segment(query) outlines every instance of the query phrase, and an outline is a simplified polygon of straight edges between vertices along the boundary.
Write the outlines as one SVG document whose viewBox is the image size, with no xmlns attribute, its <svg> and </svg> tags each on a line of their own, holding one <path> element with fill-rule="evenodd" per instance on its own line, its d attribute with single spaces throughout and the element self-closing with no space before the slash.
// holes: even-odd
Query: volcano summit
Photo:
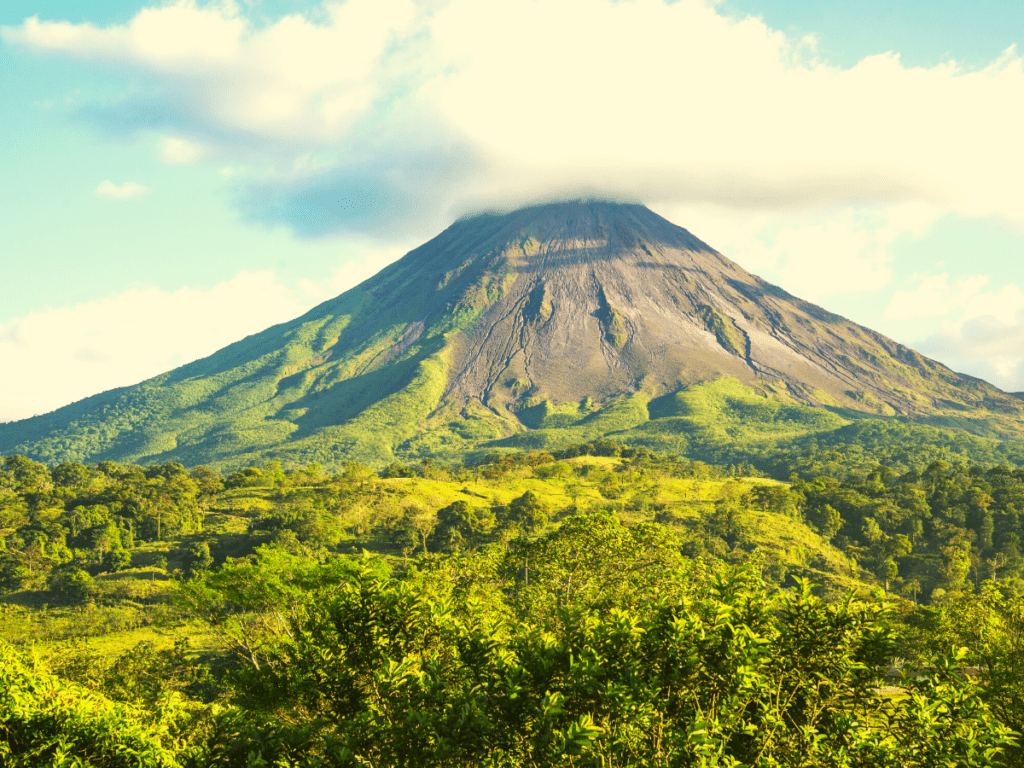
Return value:
<svg viewBox="0 0 1024 768">
<path fill-rule="evenodd" d="M 881 335 L 799 299 L 749 273 L 689 233 L 640 205 L 569 201 L 462 220 L 357 287 L 293 320 L 236 343 L 212 355 L 137 385 L 100 394 L 42 416 L 0 426 L 0 453 L 21 453 L 53 464 L 65 460 L 205 463 L 227 468 L 273 459 L 333 466 L 351 458 L 379 466 L 401 457 L 452 456 L 488 446 L 551 446 L 554 439 L 619 434 L 665 447 L 659 433 L 679 433 L 688 408 L 685 393 L 721 381 L 736 408 L 764 402 L 815 409 L 834 428 L 859 415 L 908 419 L 992 437 L 1019 438 L 1024 434 L 1024 402 L 980 380 L 957 373 Z"/>
</svg>

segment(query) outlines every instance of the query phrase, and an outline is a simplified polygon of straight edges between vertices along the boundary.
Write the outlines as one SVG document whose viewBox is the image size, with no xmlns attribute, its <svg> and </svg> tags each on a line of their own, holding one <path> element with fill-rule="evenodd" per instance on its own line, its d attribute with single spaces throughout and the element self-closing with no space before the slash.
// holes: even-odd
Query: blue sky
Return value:
<svg viewBox="0 0 1024 768">
<path fill-rule="evenodd" d="M 358 282 L 468 211 L 581 193 L 634 196 L 769 281 L 1012 392 L 1024 390 L 1024 161 L 1019 138 L 1024 131 L 1024 4 L 1017 2 L 799 2 L 618 0 L 384 0 L 143 3 L 9 0 L 0 6 L 0 143 L 6 182 L 0 189 L 3 284 L 0 324 L 0 420 L 24 418 L 105 389 L 137 382 L 292 316 Z"/>
</svg>

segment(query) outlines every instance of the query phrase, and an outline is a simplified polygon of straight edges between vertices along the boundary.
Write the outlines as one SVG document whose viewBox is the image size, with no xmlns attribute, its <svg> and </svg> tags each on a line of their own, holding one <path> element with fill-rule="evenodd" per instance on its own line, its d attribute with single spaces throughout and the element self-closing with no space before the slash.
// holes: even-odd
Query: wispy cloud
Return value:
<svg viewBox="0 0 1024 768">
<path fill-rule="evenodd" d="M 149 194 L 151 191 L 148 187 L 132 182 L 125 182 L 119 185 L 109 180 L 105 180 L 96 187 L 95 192 L 98 196 L 114 199 L 124 200 Z"/>
<path fill-rule="evenodd" d="M 967 321 L 982 315 L 1002 314 L 1005 318 L 1013 317 L 1019 307 L 1018 290 L 1012 286 L 1007 286 L 998 294 L 982 291 L 991 279 L 983 275 L 976 275 L 960 279 L 950 286 L 948 273 L 927 275 L 913 275 L 918 284 L 913 290 L 899 290 L 894 293 L 885 311 L 885 318 L 899 320 L 947 316 L 954 315 L 957 327 L 961 326 Z"/>
</svg>

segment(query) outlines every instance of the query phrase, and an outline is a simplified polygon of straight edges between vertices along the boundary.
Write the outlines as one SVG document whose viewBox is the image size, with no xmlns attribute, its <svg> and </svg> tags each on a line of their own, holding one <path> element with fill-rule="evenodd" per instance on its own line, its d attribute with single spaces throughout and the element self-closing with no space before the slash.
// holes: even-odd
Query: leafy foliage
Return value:
<svg viewBox="0 0 1024 768">
<path fill-rule="evenodd" d="M 7 637 L 77 640 L 48 648 L 49 687 L 15 681 L 44 675 L 11 650 L 11 688 L 20 698 L 0 714 L 25 765 L 44 763 L 56 739 L 66 740 L 68 761 L 85 754 L 100 765 L 123 739 L 141 739 L 156 757 L 142 765 L 278 764 L 283 765 L 729 765 L 926 766 L 1014 765 L 1020 750 L 1008 728 L 1020 731 L 1022 686 L 1019 536 L 1024 474 L 1009 467 L 972 468 L 939 463 L 901 475 L 878 465 L 867 475 L 782 483 L 741 477 L 750 467 L 717 467 L 602 439 L 549 452 L 494 453 L 469 466 L 394 463 L 379 475 L 356 463 L 333 475 L 316 465 L 287 469 L 273 462 L 223 479 L 209 468 L 68 465 L 54 470 L 17 456 L 5 464 L 2 542 L 13 591 L 0 605 Z M 81 639 L 125 630 L 120 617 L 169 622 L 202 639 L 203 647 L 139 639 L 103 653 Z M 879 678 L 897 656 L 907 660 L 897 696 L 879 694 Z M 25 609 L 37 593 L 77 626 L 57 634 L 49 608 Z M 844 583 L 875 588 L 874 596 L 844 594 Z M 108 569 L 126 555 L 150 568 Z M 99 719 L 81 726 L 87 694 Z M 967 664 L 984 671 L 976 684 L 960 674 Z M 108 731 L 115 718 L 126 724 L 123 737 Z M 357 542 L 379 555 L 352 553 Z"/>
<path fill-rule="evenodd" d="M 21 767 L 89 765 L 111 768 L 172 768 L 181 765 L 178 740 L 189 721 L 189 709 L 173 695 L 161 700 L 145 712 L 128 705 L 111 702 L 81 687 L 51 675 L 32 670 L 9 645 L 0 641 L 0 760 L 6 766 Z"/>
<path fill-rule="evenodd" d="M 1011 735 L 972 691 L 957 684 L 952 670 L 899 701 L 875 693 L 875 675 L 893 648 L 879 609 L 850 598 L 832 606 L 814 596 L 806 582 L 794 592 L 768 597 L 747 570 L 701 580 L 674 599 L 638 584 L 647 607 L 630 610 L 607 601 L 603 610 L 587 608 L 588 599 L 565 599 L 561 627 L 551 632 L 495 602 L 486 610 L 479 601 L 436 592 L 449 578 L 384 582 L 373 576 L 348 583 L 329 604 L 313 608 L 286 649 L 273 707 L 303 714 L 299 727 L 309 740 L 308 754 L 341 764 L 429 765 L 837 765 L 994 765 Z M 482 578 L 499 578 L 482 559 Z"/>
</svg>

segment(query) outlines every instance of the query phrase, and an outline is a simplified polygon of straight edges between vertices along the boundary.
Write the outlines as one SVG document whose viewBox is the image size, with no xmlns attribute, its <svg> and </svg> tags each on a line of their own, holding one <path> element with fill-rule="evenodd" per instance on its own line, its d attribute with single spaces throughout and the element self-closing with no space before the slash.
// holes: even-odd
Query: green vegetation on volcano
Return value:
<svg viewBox="0 0 1024 768">
<path fill-rule="evenodd" d="M 503 448 L 557 450 L 564 446 L 605 437 L 633 445 L 641 445 L 659 453 L 671 453 L 712 464 L 750 464 L 764 474 L 783 480 L 793 473 L 809 478 L 824 474 L 840 479 L 852 474 L 866 474 L 880 463 L 901 474 L 911 470 L 921 471 L 935 460 L 962 464 L 1024 466 L 1024 442 L 1002 441 L 889 417 L 855 418 L 846 410 L 818 408 L 780 400 L 728 378 L 687 388 L 674 394 L 651 399 L 639 393 L 600 409 L 581 408 L 576 404 L 555 406 L 545 401 L 529 410 L 531 430 L 484 445 L 490 450 Z"/>
<path fill-rule="evenodd" d="M 225 426 L 204 431 L 191 410 L 182 409 L 176 418 L 163 423 L 149 408 L 153 405 L 143 398 L 131 418 L 132 429 L 147 434 L 136 441 L 137 452 L 111 451 L 111 458 L 101 449 L 103 432 L 98 429 L 83 429 L 78 444 L 63 437 L 44 441 L 26 455 L 52 465 L 93 455 L 108 460 L 187 464 L 202 458 L 212 444 L 221 458 L 205 463 L 224 472 L 272 460 L 299 465 L 314 463 L 336 470 L 353 459 L 379 469 L 395 461 L 414 462 L 426 459 L 457 462 L 497 451 L 556 450 L 574 444 L 607 438 L 714 464 L 750 464 L 766 475 L 785 480 L 793 472 L 805 477 L 827 474 L 840 479 L 852 473 L 866 473 L 879 462 L 899 472 L 925 469 L 931 462 L 1024 466 L 1024 443 L 976 436 L 965 432 L 899 418 L 879 416 L 871 418 L 839 408 L 813 408 L 725 378 L 654 398 L 640 392 L 598 407 L 588 400 L 580 403 L 555 403 L 542 399 L 528 400 L 515 417 L 502 418 L 482 407 L 467 407 L 461 414 L 431 413 L 443 394 L 447 366 L 443 353 L 417 353 L 397 365 L 409 378 L 408 384 L 364 408 L 339 425 L 309 426 L 312 415 L 293 406 L 305 400 L 295 399 L 285 412 L 300 415 L 301 429 L 282 420 L 253 418 L 251 429 L 238 430 L 230 416 L 243 409 L 228 395 L 218 402 Z M 201 399 L 188 380 L 152 391 L 177 393 L 182 399 Z M 178 446 L 159 453 L 145 453 L 149 446 L 174 443 Z M 308 398 L 316 400 L 313 377 Z M 186 439 L 199 434 L 191 448 Z M 269 373 L 263 386 L 271 387 Z"/>
</svg>

